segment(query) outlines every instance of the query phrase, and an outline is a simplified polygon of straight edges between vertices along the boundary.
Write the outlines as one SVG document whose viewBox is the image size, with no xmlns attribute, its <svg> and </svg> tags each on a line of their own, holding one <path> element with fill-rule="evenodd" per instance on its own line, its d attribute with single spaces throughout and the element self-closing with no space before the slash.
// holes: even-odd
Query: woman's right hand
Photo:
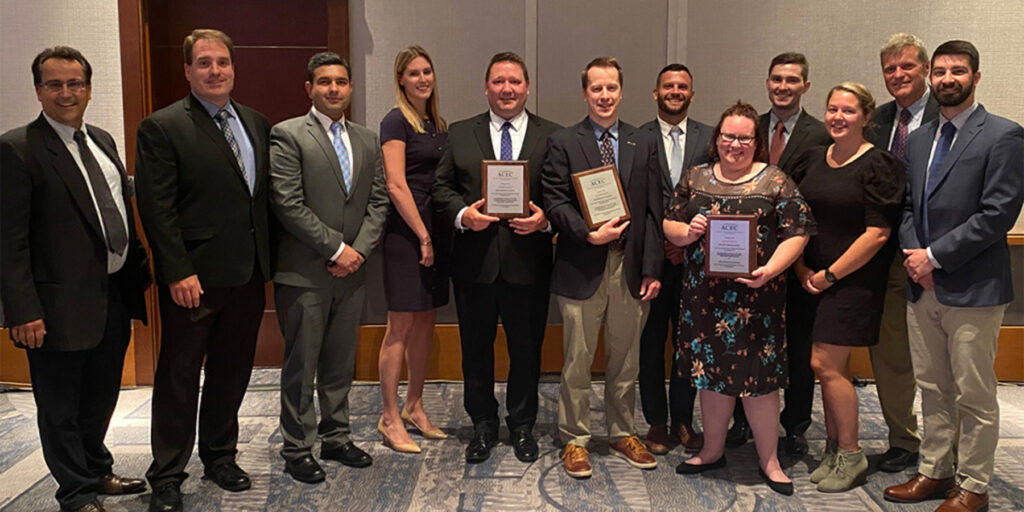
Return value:
<svg viewBox="0 0 1024 512">
<path fill-rule="evenodd" d="M 801 257 L 801 259 L 794 263 L 793 268 L 796 276 L 802 287 L 809 293 L 813 295 L 820 294 L 822 290 L 818 289 L 811 284 L 811 280 L 815 273 L 813 270 L 806 266 Z"/>
<path fill-rule="evenodd" d="M 432 267 L 434 263 L 434 253 L 432 244 L 429 238 L 426 241 L 420 240 L 420 247 L 421 257 L 419 261 L 419 264 L 426 267 Z"/>
<path fill-rule="evenodd" d="M 685 245 L 689 245 L 697 241 L 706 231 L 708 223 L 707 218 L 702 214 L 696 214 L 691 220 L 688 225 L 686 241 Z"/>
</svg>

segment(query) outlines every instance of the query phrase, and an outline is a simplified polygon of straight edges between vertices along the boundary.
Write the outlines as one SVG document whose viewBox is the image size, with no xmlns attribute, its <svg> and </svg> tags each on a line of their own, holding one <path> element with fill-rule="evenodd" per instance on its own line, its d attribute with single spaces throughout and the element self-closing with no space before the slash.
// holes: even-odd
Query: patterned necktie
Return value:
<svg viewBox="0 0 1024 512">
<path fill-rule="evenodd" d="M 114 201 L 108 184 L 98 162 L 89 148 L 83 131 L 77 130 L 73 137 L 78 147 L 80 156 L 90 183 L 100 214 L 101 220 L 106 237 L 107 250 L 121 256 L 127 248 L 128 239 L 124 220 Z"/>
<path fill-rule="evenodd" d="M 900 114 L 898 122 L 891 146 L 891 153 L 899 160 L 903 160 L 905 152 L 906 141 L 909 131 L 908 126 L 911 119 L 911 114 L 908 109 L 903 109 Z"/>
<path fill-rule="evenodd" d="M 674 126 L 669 133 L 672 140 L 671 157 L 669 164 L 671 181 L 673 187 L 678 183 L 681 177 L 683 163 L 682 148 L 680 142 L 680 138 L 682 131 L 678 126 Z"/>
<path fill-rule="evenodd" d="M 769 163 L 772 165 L 777 165 L 785 148 L 786 141 L 785 136 L 786 130 L 783 122 L 781 120 L 776 123 L 774 134 L 770 143 Z"/>
<path fill-rule="evenodd" d="M 252 194 L 253 188 L 253 180 L 245 166 L 243 158 L 240 149 L 228 119 L 232 117 L 230 112 L 225 109 L 221 109 L 215 116 L 218 121 L 223 134 L 235 157 L 245 180 L 247 186 Z"/>
<path fill-rule="evenodd" d="M 332 135 L 334 148 L 342 171 L 342 175 L 346 191 L 348 193 L 351 189 L 351 166 L 348 151 L 342 139 L 341 124 L 338 122 L 333 122 L 330 127 Z"/>
<path fill-rule="evenodd" d="M 923 198 L 923 208 L 922 217 L 924 234 L 929 244 L 931 241 L 928 220 L 928 209 L 927 204 L 929 196 L 938 182 L 939 178 L 939 172 L 950 149 L 957 130 L 952 122 L 946 122 L 941 129 L 941 134 L 934 151 L 931 164 L 929 165 L 925 191 Z"/>
<path fill-rule="evenodd" d="M 615 160 L 614 149 L 610 133 L 606 130 L 602 134 L 600 138 L 601 143 L 600 148 L 601 159 L 602 165 L 615 165 Z"/>
<path fill-rule="evenodd" d="M 500 154 L 500 160 L 510 161 L 513 159 L 512 150 L 512 143 L 510 133 L 509 131 L 512 126 L 510 122 L 506 121 L 501 127 Z"/>
</svg>

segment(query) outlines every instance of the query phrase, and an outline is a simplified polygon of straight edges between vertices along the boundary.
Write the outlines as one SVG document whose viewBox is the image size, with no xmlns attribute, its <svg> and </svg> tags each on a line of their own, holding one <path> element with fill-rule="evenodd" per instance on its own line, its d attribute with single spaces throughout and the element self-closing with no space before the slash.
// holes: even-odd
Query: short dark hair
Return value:
<svg viewBox="0 0 1024 512">
<path fill-rule="evenodd" d="M 742 100 L 738 100 L 735 104 L 726 109 L 722 114 L 719 121 L 713 130 L 711 138 L 708 144 L 708 154 L 711 162 L 717 162 L 720 158 L 718 151 L 717 145 L 721 132 L 721 128 L 725 119 L 731 116 L 739 116 L 748 118 L 752 120 L 754 124 L 755 140 L 755 147 L 753 160 L 756 162 L 768 162 L 768 146 L 766 142 L 767 136 L 760 127 L 759 115 L 752 105 L 742 102 Z"/>
<path fill-rule="evenodd" d="M 662 75 L 668 72 L 686 72 L 690 77 L 692 82 L 693 76 L 688 67 L 683 64 L 679 63 L 671 63 L 662 68 L 657 76 L 655 85 L 656 89 L 660 84 L 660 79 Z"/>
<path fill-rule="evenodd" d="M 79 62 L 83 70 L 86 84 L 91 84 L 92 68 L 86 58 L 76 49 L 66 46 L 55 46 L 50 48 L 46 48 L 36 56 L 32 62 L 31 67 L 34 83 L 34 85 L 41 85 L 42 81 L 41 70 L 42 63 L 53 58 Z"/>
<path fill-rule="evenodd" d="M 944 55 L 964 55 L 968 56 L 972 73 L 979 71 L 980 56 L 978 50 L 972 43 L 962 40 L 952 40 L 941 44 L 934 51 L 931 58 L 931 65 L 934 65 L 936 57 Z"/>
<path fill-rule="evenodd" d="M 315 71 L 319 67 L 331 65 L 340 65 L 344 67 L 349 77 L 349 81 L 352 82 L 352 75 L 350 66 L 347 60 L 336 53 L 332 52 L 320 52 L 312 56 L 309 61 L 307 67 L 307 80 L 311 83 L 314 81 Z"/>
<path fill-rule="evenodd" d="M 521 56 L 513 52 L 501 52 L 492 56 L 487 68 L 485 75 L 485 82 L 489 80 L 491 70 L 494 64 L 504 62 L 508 62 L 516 64 L 521 68 L 526 82 L 530 82 L 528 71 L 524 61 Z"/>
<path fill-rule="evenodd" d="M 225 33 L 216 29 L 195 29 L 183 40 L 183 55 L 185 63 L 191 65 L 193 56 L 193 48 L 196 42 L 203 39 L 212 40 L 222 43 L 227 49 L 233 62 L 234 59 L 234 47 L 232 39 Z"/>
<path fill-rule="evenodd" d="M 776 65 L 796 64 L 801 66 L 801 74 L 804 81 L 808 81 L 809 69 L 809 65 L 807 59 L 803 54 L 795 52 L 785 52 L 774 57 L 771 61 L 768 72 L 770 77 L 771 71 Z"/>
<path fill-rule="evenodd" d="M 588 70 L 594 67 L 610 67 L 616 69 L 618 73 L 618 83 L 621 88 L 623 85 L 623 76 L 621 67 L 618 62 L 614 57 L 598 57 L 589 62 L 582 72 L 581 76 L 582 88 L 585 89 L 589 86 L 588 79 Z"/>
</svg>

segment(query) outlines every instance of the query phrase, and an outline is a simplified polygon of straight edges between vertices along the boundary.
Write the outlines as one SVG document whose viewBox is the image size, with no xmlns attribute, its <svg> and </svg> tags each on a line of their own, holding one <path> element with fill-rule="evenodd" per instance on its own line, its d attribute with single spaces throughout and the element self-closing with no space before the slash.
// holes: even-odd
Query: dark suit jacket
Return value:
<svg viewBox="0 0 1024 512">
<path fill-rule="evenodd" d="M 271 132 L 271 204 L 283 228 L 276 245 L 276 256 L 273 279 L 277 283 L 300 287 L 329 288 L 336 280 L 324 267 L 343 241 L 366 258 L 380 241 L 388 211 L 388 195 L 384 176 L 380 144 L 377 134 L 362 126 L 345 121 L 351 144 L 352 183 L 350 192 L 345 191 L 341 168 L 332 143 L 319 120 L 311 113 L 284 121 L 274 126 Z M 358 272 L 350 277 L 364 276 L 366 272 Z"/>
<path fill-rule="evenodd" d="M 708 151 L 708 145 L 714 128 L 687 117 L 686 126 L 686 138 L 683 156 L 683 173 L 691 167 L 709 162 Z M 662 178 L 661 183 L 664 199 L 664 208 L 668 208 L 671 203 L 676 183 L 672 183 L 670 171 L 659 122 L 655 119 L 641 126 L 640 130 L 647 133 L 656 142 Z"/>
<path fill-rule="evenodd" d="M 869 142 L 882 149 L 889 150 L 893 133 L 893 126 L 896 121 L 896 114 L 898 109 L 895 101 L 890 101 L 877 108 L 873 113 L 871 118 L 872 132 L 872 136 L 868 138 Z M 931 121 L 937 118 L 939 111 L 939 106 L 933 95 L 929 92 L 926 93 L 928 97 L 923 114 L 921 125 L 922 127 Z"/>
<path fill-rule="evenodd" d="M 237 160 L 216 123 L 192 94 L 150 115 L 139 124 L 136 163 L 136 175 L 139 211 L 147 237 L 153 251 L 158 283 L 168 284 L 197 273 L 203 287 L 229 287 L 248 283 L 256 270 L 266 281 L 270 275 L 268 221 L 269 123 L 263 115 L 237 103 L 233 104 L 253 145 L 256 165 L 254 193 L 250 194 Z"/>
<path fill-rule="evenodd" d="M 822 122 L 801 109 L 792 133 L 780 158 L 777 166 L 790 175 L 800 157 L 807 149 L 817 146 L 828 146 L 833 142 Z M 760 128 L 765 135 L 765 141 L 771 140 L 770 112 L 767 112 L 760 117 Z"/>
<path fill-rule="evenodd" d="M 0 135 L 0 196 L 2 207 L 2 295 L 7 325 L 14 326 L 42 318 L 47 328 L 42 350 L 63 351 L 85 350 L 97 346 L 103 338 L 107 315 L 108 285 L 119 286 L 130 317 L 146 321 L 146 312 L 143 293 L 151 281 L 147 257 L 136 235 L 127 177 L 111 135 L 97 127 L 87 124 L 87 134 L 116 165 L 122 177 L 122 188 L 129 230 L 128 256 L 121 270 L 108 278 L 107 270 L 108 252 L 99 217 L 80 168 L 67 148 L 41 114 L 34 122 Z"/>
<path fill-rule="evenodd" d="M 592 123 L 587 118 L 577 124 L 557 131 L 549 138 L 548 151 L 542 173 L 544 208 L 558 235 L 551 289 L 553 293 L 579 300 L 591 297 L 600 285 L 605 268 L 608 246 L 591 245 L 586 238 L 590 230 L 583 217 L 571 174 L 603 166 Z M 621 121 L 619 125 L 619 176 L 632 219 L 624 232 L 625 240 L 623 269 L 631 294 L 638 299 L 643 275 L 660 279 L 664 257 L 661 223 L 663 216 L 663 197 L 660 186 L 653 185 L 661 182 L 656 143 L 645 133 Z"/>
<path fill-rule="evenodd" d="M 493 283 L 499 276 L 508 283 L 524 285 L 548 282 L 552 265 L 551 233 L 537 232 L 526 235 L 516 235 L 506 221 L 493 223 L 482 231 L 463 230 L 455 232 L 452 271 L 453 279 L 460 282 L 486 284 Z M 435 207 L 442 212 L 443 225 L 434 229 L 454 230 L 454 221 L 460 210 L 482 198 L 481 161 L 495 159 L 489 128 L 489 111 L 471 118 L 454 123 L 449 127 L 448 144 L 436 170 L 433 197 Z M 541 117 L 529 113 L 523 143 L 518 159 L 528 161 L 530 176 L 529 185 L 530 199 L 539 207 L 543 208 L 541 172 L 547 149 L 547 138 L 561 127 Z"/>
<path fill-rule="evenodd" d="M 936 297 L 944 305 L 962 307 L 983 307 L 1009 303 L 1013 297 L 1010 255 L 1005 236 L 1017 220 L 1024 200 L 1024 129 L 1014 122 L 988 113 L 980 104 L 957 134 L 955 141 L 938 172 L 938 180 L 927 200 L 930 242 L 924 238 L 922 215 L 929 160 L 939 123 L 938 118 L 909 134 L 906 151 L 909 176 L 903 221 L 899 232 L 902 248 L 910 249 L 930 247 L 934 257 L 943 268 L 933 271 Z M 916 303 L 923 289 L 912 281 L 908 288 L 908 299 Z"/>
</svg>

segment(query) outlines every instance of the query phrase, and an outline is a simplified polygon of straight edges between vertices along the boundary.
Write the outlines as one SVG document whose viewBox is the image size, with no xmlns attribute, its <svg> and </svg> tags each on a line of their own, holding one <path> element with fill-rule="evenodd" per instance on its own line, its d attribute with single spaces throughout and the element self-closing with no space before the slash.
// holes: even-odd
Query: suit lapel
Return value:
<svg viewBox="0 0 1024 512">
<path fill-rule="evenodd" d="M 327 164 L 339 185 L 339 188 L 345 193 L 345 189 L 339 161 L 333 146 L 326 133 L 322 125 L 311 111 L 306 118 L 306 129 L 310 136 L 315 140 L 322 150 Z"/>
<path fill-rule="evenodd" d="M 234 153 L 228 145 L 223 133 L 201 103 L 190 94 L 185 101 L 186 111 L 198 128 L 210 138 L 214 145 L 218 147 L 225 159 L 230 163 L 242 185 L 249 189 L 245 184 L 245 180 Z M 260 151 L 255 147 L 257 143 L 250 133 L 249 135 L 250 141 L 252 141 L 257 158 L 256 162 L 257 172 L 257 184 L 261 181 L 258 171 L 260 167 L 259 155 Z M 242 120 L 243 127 L 249 124 Z"/>
<path fill-rule="evenodd" d="M 938 121 L 933 121 L 921 125 L 918 130 L 927 135 L 926 141 L 913 147 L 908 146 L 905 159 L 913 164 L 913 168 L 908 168 L 908 176 L 909 184 L 915 217 L 919 216 L 923 203 L 927 178 L 927 170 L 930 153 L 937 129 Z"/>
<path fill-rule="evenodd" d="M 53 155 L 53 167 L 64 182 L 69 191 L 70 195 L 89 225 L 97 235 L 103 238 L 103 233 L 97 212 L 81 169 L 59 136 L 41 114 L 35 123 L 37 129 L 41 131 L 46 148 Z"/>
<path fill-rule="evenodd" d="M 882 149 L 888 150 L 892 145 L 893 126 L 895 122 L 896 113 L 899 109 L 895 102 L 887 104 L 883 113 L 881 111 L 879 118 L 881 121 L 876 128 L 878 135 L 876 138 L 879 142 Z"/>
<path fill-rule="evenodd" d="M 800 113 L 789 140 L 786 144 L 778 163 L 778 168 L 785 168 L 789 161 L 794 155 L 796 148 L 800 147 L 807 136 L 809 131 L 808 126 L 809 121 L 807 118 L 809 115 L 801 109 Z"/>
<path fill-rule="evenodd" d="M 539 127 L 539 122 L 527 110 L 527 116 L 526 131 L 524 135 L 523 144 L 518 157 L 519 160 L 529 160 L 530 156 L 541 139 Z"/>
<path fill-rule="evenodd" d="M 632 164 L 636 146 L 636 133 L 633 128 L 619 121 L 619 134 L 618 163 L 619 173 L 624 189 L 629 182 L 632 169 Z"/>
<path fill-rule="evenodd" d="M 489 113 L 485 113 L 477 118 L 473 128 L 473 132 L 476 139 L 484 160 L 494 160 L 495 158 L 492 142 L 490 136 L 489 125 Z"/>
<path fill-rule="evenodd" d="M 371 157 L 373 153 L 373 145 L 374 141 L 364 137 L 362 132 L 358 130 L 354 130 L 351 122 L 346 121 L 346 130 L 349 136 L 351 145 L 350 163 L 352 172 L 351 188 L 346 194 L 346 201 L 355 195 L 354 192 L 362 180 L 368 177 L 372 180 L 372 171 L 368 173 L 362 171 L 370 170 L 373 164 Z M 344 189 L 343 178 L 339 172 L 338 177 L 341 183 L 342 190 Z M 340 163 L 338 167 L 340 171 Z"/>
<path fill-rule="evenodd" d="M 120 175 L 123 195 L 128 196 L 127 184 L 128 180 L 127 174 L 114 147 L 108 144 L 106 140 L 101 137 L 96 136 L 94 127 L 89 124 L 88 129 L 89 137 L 106 155 L 114 164 Z"/>
<path fill-rule="evenodd" d="M 694 121 L 688 118 L 687 121 L 685 150 L 683 166 L 683 172 L 694 165 L 694 158 L 699 152 L 697 143 L 701 136 L 701 130 L 698 124 Z M 664 156 L 664 150 L 660 155 Z M 676 184 L 672 184 L 673 189 Z"/>
<path fill-rule="evenodd" d="M 979 104 L 974 112 L 969 116 L 964 125 L 959 131 L 951 148 L 938 171 L 938 175 L 935 179 L 935 184 L 931 191 L 926 191 L 929 195 L 934 194 L 935 190 L 941 187 L 944 180 L 957 160 L 961 157 L 965 149 L 980 132 L 983 128 L 984 122 L 987 114 L 984 108 Z"/>
<path fill-rule="evenodd" d="M 580 146 L 583 153 L 588 163 L 590 169 L 596 168 L 601 166 L 601 161 L 600 151 L 597 144 L 597 140 L 594 134 L 594 129 L 588 118 L 584 120 L 577 125 L 577 133 Z"/>
</svg>

